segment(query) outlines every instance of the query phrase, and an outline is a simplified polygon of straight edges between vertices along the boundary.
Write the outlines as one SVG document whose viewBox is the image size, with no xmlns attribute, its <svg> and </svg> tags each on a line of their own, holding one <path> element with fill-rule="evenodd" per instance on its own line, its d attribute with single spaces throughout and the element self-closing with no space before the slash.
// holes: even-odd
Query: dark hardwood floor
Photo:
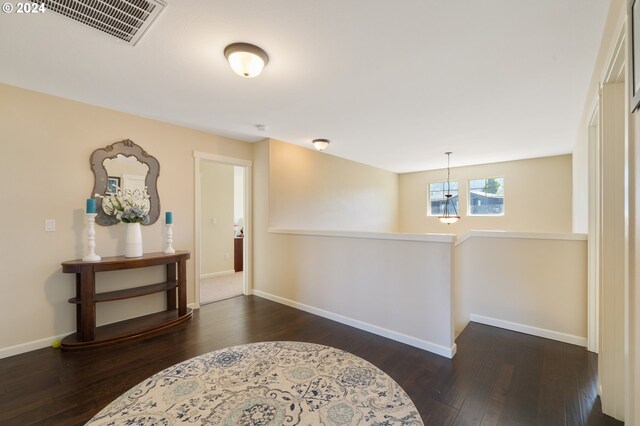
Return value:
<svg viewBox="0 0 640 426">
<path fill-rule="evenodd" d="M 235 298 L 203 306 L 186 326 L 161 335 L 108 348 L 77 352 L 68 352 L 47 348 L 0 360 L 0 425 L 65 425 L 82 424 L 119 395 L 149 376 L 176 363 L 200 354 L 234 345 L 260 341 L 286 340 L 312 342 L 340 348 L 366 359 L 387 373 L 403 387 L 415 404 L 427 425 L 603 425 L 622 424 L 602 414 L 596 391 L 597 356 L 580 347 L 472 323 L 457 338 L 458 353 L 452 360 L 300 311 L 253 296 Z"/>
</svg>

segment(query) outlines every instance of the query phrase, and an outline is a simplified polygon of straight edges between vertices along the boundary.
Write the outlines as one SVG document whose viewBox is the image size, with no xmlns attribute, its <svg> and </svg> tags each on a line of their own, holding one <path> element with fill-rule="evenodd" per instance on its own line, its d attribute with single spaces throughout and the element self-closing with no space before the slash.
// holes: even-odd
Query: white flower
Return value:
<svg viewBox="0 0 640 426">
<path fill-rule="evenodd" d="M 148 223 L 150 206 L 149 196 L 146 186 L 144 190 L 137 189 L 133 190 L 130 189 L 123 191 L 117 186 L 115 194 L 107 196 L 103 196 L 99 194 L 95 194 L 97 197 L 102 199 L 102 208 L 107 215 L 113 216 L 119 221 L 127 223 Z"/>
</svg>

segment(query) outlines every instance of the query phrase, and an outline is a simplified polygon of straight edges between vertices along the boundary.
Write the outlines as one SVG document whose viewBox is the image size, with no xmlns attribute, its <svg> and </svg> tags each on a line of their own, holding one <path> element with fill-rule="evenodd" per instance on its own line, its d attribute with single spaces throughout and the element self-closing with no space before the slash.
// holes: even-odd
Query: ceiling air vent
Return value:
<svg viewBox="0 0 640 426">
<path fill-rule="evenodd" d="M 125 41 L 134 46 L 164 8 L 166 4 L 160 0 L 40 0 L 33 3 L 44 4 L 47 9 L 97 29 Z"/>
</svg>

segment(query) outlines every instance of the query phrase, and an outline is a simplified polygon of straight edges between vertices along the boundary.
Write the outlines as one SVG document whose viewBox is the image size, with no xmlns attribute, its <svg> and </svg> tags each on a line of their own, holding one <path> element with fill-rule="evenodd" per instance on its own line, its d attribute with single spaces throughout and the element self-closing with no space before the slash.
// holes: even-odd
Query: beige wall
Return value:
<svg viewBox="0 0 640 426">
<path fill-rule="evenodd" d="M 158 185 L 162 210 L 174 211 L 174 248 L 194 251 L 194 150 L 252 160 L 252 148 L 250 144 L 122 113 L 0 84 L 0 127 L 2 134 L 2 153 L 0 157 L 0 178 L 3 184 L 1 193 L 4 205 L 1 226 L 0 263 L 2 295 L 0 299 L 0 349 L 40 340 L 46 345 L 51 337 L 75 331 L 75 308 L 66 301 L 74 295 L 75 279 L 71 274 L 62 274 L 60 263 L 66 260 L 80 258 L 87 252 L 84 204 L 93 187 L 93 176 L 89 164 L 89 156 L 94 150 L 127 138 L 131 139 L 160 161 L 160 174 Z M 98 305 L 98 322 L 103 323 L 164 308 L 161 294 L 119 302 Z M 97 253 L 102 256 L 120 255 L 124 252 L 125 226 L 117 225 L 110 227 L 97 227 Z M 113 289 L 130 279 L 142 283 L 153 282 L 162 273 L 161 268 L 153 268 L 151 273 L 119 272 L 100 274 L 97 287 Z M 144 251 L 160 251 L 163 247 L 162 220 L 143 228 Z M 194 264 L 192 259 L 188 264 L 188 300 L 193 302 Z M 44 232 L 44 221 L 47 217 L 56 220 L 56 232 Z"/>
<path fill-rule="evenodd" d="M 571 155 L 558 156 L 453 168 L 451 170 L 451 181 L 458 181 L 460 186 L 459 214 L 462 219 L 455 224 L 449 225 L 440 223 L 436 216 L 427 216 L 427 194 L 430 182 L 446 181 L 446 169 L 404 174 L 400 175 L 400 231 L 405 232 L 450 233 L 461 235 L 471 230 L 494 230 L 536 232 L 571 232 L 572 228 L 571 199 Z M 504 177 L 505 193 L 505 215 L 490 217 L 468 216 L 468 179 L 489 177 Z"/>
<path fill-rule="evenodd" d="M 281 158 L 272 159 L 271 154 L 285 154 L 281 142 L 266 141 L 255 144 L 253 169 L 254 243 L 254 293 L 261 296 L 448 356 L 454 350 L 451 313 L 451 264 L 452 242 L 403 241 L 374 238 L 285 234 L 270 232 L 269 214 L 281 214 L 276 210 L 289 208 L 298 211 L 296 205 L 300 200 L 292 197 L 286 199 L 291 205 L 285 204 L 281 197 L 275 209 L 270 197 L 284 191 L 285 181 L 275 186 L 272 180 L 274 176 L 281 180 L 287 169 L 296 168 Z M 348 176 L 355 176 L 353 188 L 362 187 L 360 164 L 340 161 L 343 186 L 349 188 Z M 318 170 L 337 160 L 312 151 L 310 156 L 293 150 L 295 154 L 304 155 L 306 170 Z M 333 188 L 338 199 L 344 199 L 345 189 L 329 182 L 328 187 L 322 189 L 328 203 L 333 197 L 328 188 Z M 352 223 L 354 210 L 346 208 L 344 219 L 333 213 L 335 227 Z M 377 218 L 380 211 L 357 211 L 359 217 L 367 214 Z M 317 228 L 323 224 L 313 211 L 308 211 Z M 289 159 L 294 162 L 300 158 L 294 154 Z M 314 206 L 323 211 L 324 207 L 315 202 Z M 379 206 L 378 210 L 387 210 L 387 206 Z M 354 168 L 354 173 L 344 174 Z M 308 199 L 302 194 L 298 194 L 304 200 Z M 369 203 L 370 209 L 376 203 Z"/>
<path fill-rule="evenodd" d="M 498 320 L 495 325 L 565 341 L 576 344 L 586 345 L 587 328 L 586 323 L 587 289 L 586 282 L 587 240 L 566 240 L 562 239 L 512 235 L 507 237 L 510 233 L 491 237 L 473 236 L 456 245 L 454 256 L 454 313 L 456 333 L 460 333 L 472 315 Z"/>
<path fill-rule="evenodd" d="M 200 272 L 201 276 L 216 273 L 234 271 L 234 245 L 233 235 L 234 217 L 234 166 L 207 161 L 202 161 L 200 165 L 201 177 L 201 247 Z"/>
<path fill-rule="evenodd" d="M 397 174 L 276 140 L 271 140 L 269 146 L 270 177 L 269 200 L 270 226 L 280 228 L 328 229 L 337 230 L 396 231 L 398 216 L 398 178 Z"/>
</svg>

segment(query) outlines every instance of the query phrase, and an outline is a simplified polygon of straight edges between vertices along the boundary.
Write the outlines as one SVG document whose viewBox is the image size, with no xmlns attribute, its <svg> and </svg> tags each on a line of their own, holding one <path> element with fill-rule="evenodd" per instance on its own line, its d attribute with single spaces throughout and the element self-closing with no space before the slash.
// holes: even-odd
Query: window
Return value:
<svg viewBox="0 0 640 426">
<path fill-rule="evenodd" d="M 488 216 L 504 215 L 504 178 L 498 176 L 497 178 L 473 179 L 469 181 L 469 215 Z"/>
<path fill-rule="evenodd" d="M 435 182 L 429 184 L 428 215 L 433 216 L 439 216 L 444 214 L 444 208 L 446 200 L 445 194 L 449 193 L 452 195 L 451 199 L 457 211 L 458 209 L 458 182 L 450 182 L 450 192 L 447 191 L 447 182 Z"/>
</svg>

